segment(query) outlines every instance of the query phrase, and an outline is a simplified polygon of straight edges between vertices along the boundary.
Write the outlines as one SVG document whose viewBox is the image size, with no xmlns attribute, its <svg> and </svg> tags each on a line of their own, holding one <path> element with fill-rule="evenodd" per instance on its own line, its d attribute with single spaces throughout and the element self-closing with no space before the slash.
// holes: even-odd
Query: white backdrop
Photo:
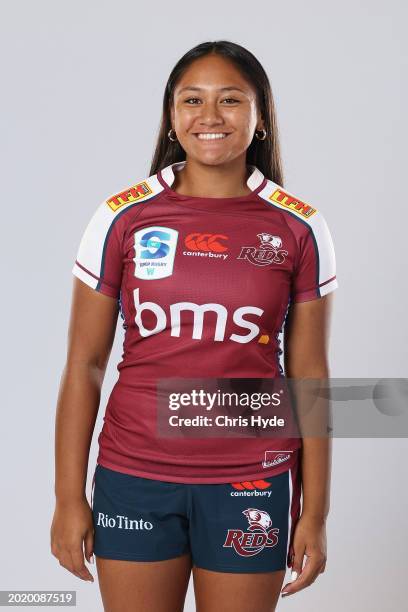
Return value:
<svg viewBox="0 0 408 612">
<path fill-rule="evenodd" d="M 221 1 L 162 3 L 119 1 L 1 1 L 1 103 L 2 233 L 3 323 L 1 368 L 5 393 L 1 406 L 0 452 L 2 502 L 0 508 L 0 589 L 77 589 L 78 611 L 102 611 L 95 566 L 90 566 L 96 583 L 85 583 L 62 568 L 50 553 L 49 532 L 54 506 L 54 422 L 57 393 L 66 354 L 66 339 L 73 277 L 71 270 L 83 229 L 100 200 L 148 174 L 159 122 L 164 84 L 175 62 L 191 47 L 208 40 L 227 39 L 247 47 L 258 57 L 269 75 L 277 107 L 287 189 L 322 210 L 331 230 L 337 255 L 339 289 L 335 291 L 330 358 L 332 377 L 404 377 L 407 373 L 407 360 L 406 189 L 407 81 L 402 75 L 407 66 L 407 5 L 402 0 L 326 2 L 322 0 L 254 3 Z M 278 610 L 373 612 L 406 609 L 405 583 L 407 527 L 406 455 L 407 439 L 339 439 L 334 441 L 331 511 L 328 522 L 328 568 L 311 587 L 280 602 Z M 91 452 L 90 469 L 94 467 L 106 398 L 116 379 L 123 332 L 120 325 L 105 380 L 103 394 Z M 195 610 L 191 581 L 185 611 Z"/>
</svg>

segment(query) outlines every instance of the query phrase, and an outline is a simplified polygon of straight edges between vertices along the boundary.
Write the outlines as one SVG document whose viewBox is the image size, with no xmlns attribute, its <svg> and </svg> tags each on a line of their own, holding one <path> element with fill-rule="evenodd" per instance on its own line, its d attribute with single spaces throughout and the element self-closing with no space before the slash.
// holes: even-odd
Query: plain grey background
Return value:
<svg viewBox="0 0 408 612">
<path fill-rule="evenodd" d="M 234 2 L 221 1 L 161 3 L 139 1 L 1 1 L 1 114 L 3 333 L 2 373 L 4 377 L 0 445 L 2 500 L 0 508 L 0 589 L 76 589 L 79 611 L 102 610 L 95 566 L 90 566 L 96 583 L 85 583 L 62 568 L 50 552 L 49 533 L 54 507 L 54 423 L 56 399 L 66 352 L 66 339 L 73 277 L 71 270 L 84 227 L 103 198 L 147 176 L 158 129 L 164 85 L 174 64 L 188 49 L 205 40 L 227 39 L 243 45 L 256 55 L 269 75 L 277 108 L 287 189 L 322 210 L 331 230 L 336 250 L 339 286 L 335 293 L 330 352 L 331 377 L 405 377 L 407 370 L 406 201 L 407 83 L 406 2 L 344 1 Z M 328 521 L 328 568 L 311 587 L 281 602 L 277 610 L 376 612 L 406 610 L 405 580 L 407 532 L 406 439 L 339 439 L 334 441 L 331 510 Z M 123 329 L 119 327 L 107 374 L 91 452 L 88 491 L 97 453 L 96 439 L 101 427 L 107 396 L 116 379 Z M 191 580 L 185 610 L 195 610 Z"/>
</svg>

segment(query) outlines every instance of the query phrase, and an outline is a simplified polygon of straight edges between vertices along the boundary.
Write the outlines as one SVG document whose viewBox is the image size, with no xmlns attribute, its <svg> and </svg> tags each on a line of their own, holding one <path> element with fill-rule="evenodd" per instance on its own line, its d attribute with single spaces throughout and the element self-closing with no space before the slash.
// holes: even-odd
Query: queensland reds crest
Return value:
<svg viewBox="0 0 408 612">
<path fill-rule="evenodd" d="M 269 514 L 265 511 L 254 508 L 248 508 L 242 512 L 246 517 L 250 525 L 245 533 L 240 529 L 229 529 L 224 543 L 222 547 L 233 547 L 236 552 L 242 556 L 253 556 L 260 553 L 266 547 L 274 547 L 278 542 L 278 538 L 279 528 L 272 528 L 272 521 Z"/>
<path fill-rule="evenodd" d="M 246 259 L 251 263 L 258 266 L 264 266 L 273 263 L 282 264 L 285 260 L 285 256 L 288 255 L 288 251 L 281 249 L 282 245 L 282 239 L 278 236 L 263 232 L 257 235 L 260 241 L 259 247 L 251 246 L 246 246 L 242 247 L 237 259 Z"/>
</svg>

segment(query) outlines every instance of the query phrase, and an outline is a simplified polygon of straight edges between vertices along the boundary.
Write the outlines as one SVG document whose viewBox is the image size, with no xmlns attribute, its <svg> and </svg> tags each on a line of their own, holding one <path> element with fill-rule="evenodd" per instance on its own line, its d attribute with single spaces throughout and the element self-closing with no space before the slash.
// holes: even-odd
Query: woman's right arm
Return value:
<svg viewBox="0 0 408 612">
<path fill-rule="evenodd" d="M 94 290 L 74 276 L 73 292 L 68 337 L 66 364 L 62 374 L 56 409 L 55 434 L 55 488 L 56 504 L 51 530 L 51 553 L 58 558 L 61 565 L 84 580 L 93 580 L 92 575 L 85 565 L 83 547 L 88 563 L 93 550 L 93 530 L 92 511 L 86 499 L 86 485 L 90 446 L 99 407 L 101 388 L 114 339 L 119 309 L 118 300 Z"/>
</svg>

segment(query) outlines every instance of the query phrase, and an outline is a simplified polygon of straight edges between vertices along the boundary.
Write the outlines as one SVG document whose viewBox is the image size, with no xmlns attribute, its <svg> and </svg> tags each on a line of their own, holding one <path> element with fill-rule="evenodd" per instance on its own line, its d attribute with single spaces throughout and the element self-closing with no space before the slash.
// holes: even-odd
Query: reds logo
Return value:
<svg viewBox="0 0 408 612">
<path fill-rule="evenodd" d="M 233 547 L 238 554 L 246 557 L 253 556 L 260 553 L 266 547 L 274 547 L 278 542 L 278 538 L 279 528 L 272 528 L 272 521 L 269 514 L 265 511 L 254 508 L 248 508 L 242 512 L 246 517 L 249 523 L 248 531 L 244 532 L 240 529 L 229 529 L 224 543 L 222 547 Z"/>
<path fill-rule="evenodd" d="M 289 253 L 285 250 L 280 248 L 282 245 L 282 239 L 278 236 L 263 232 L 257 235 L 261 243 L 259 248 L 252 246 L 246 246 L 242 247 L 237 259 L 247 259 L 251 263 L 258 266 L 264 266 L 273 263 L 281 264 L 285 261 L 285 257 Z"/>
</svg>

